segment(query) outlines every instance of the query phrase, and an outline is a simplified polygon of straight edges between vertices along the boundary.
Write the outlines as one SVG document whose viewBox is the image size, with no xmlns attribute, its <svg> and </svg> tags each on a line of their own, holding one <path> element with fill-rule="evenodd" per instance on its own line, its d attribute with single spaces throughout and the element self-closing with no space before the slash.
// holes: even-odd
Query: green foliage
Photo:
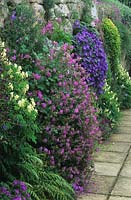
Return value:
<svg viewBox="0 0 131 200">
<path fill-rule="evenodd" d="M 131 80 L 127 71 L 120 65 L 119 66 L 118 70 L 115 75 L 117 80 L 117 85 L 116 83 L 115 91 L 117 94 L 121 109 L 130 108 L 131 108 Z"/>
<path fill-rule="evenodd" d="M 117 93 L 118 99 L 119 104 L 120 102 L 120 107 L 123 108 L 129 108 L 131 105 L 131 86 L 131 82 L 130 78 L 128 74 L 124 69 L 119 63 L 120 57 L 119 59 L 120 53 L 120 36 L 118 30 L 114 24 L 112 23 L 110 19 L 105 19 L 103 22 L 103 24 L 102 28 L 103 28 L 105 44 L 109 61 L 109 63 L 111 67 L 111 74 L 112 78 L 111 87 L 114 92 Z M 121 32 L 121 36 L 122 38 L 122 34 Z"/>
<path fill-rule="evenodd" d="M 125 4 L 126 5 L 131 7 L 131 3 L 130 0 L 118 0 L 121 2 Z"/>
<path fill-rule="evenodd" d="M 127 6 L 123 4 L 117 0 L 101 0 L 99 4 L 98 5 L 99 10 L 101 10 L 101 15 L 104 11 L 104 17 L 110 17 L 113 21 L 114 19 L 114 13 L 117 18 L 118 16 L 117 20 L 118 19 L 128 26 L 130 29 L 131 27 L 131 8 L 130 8 Z M 112 9 L 112 10 L 110 9 L 111 7 Z"/>
<path fill-rule="evenodd" d="M 33 188 L 30 184 L 29 187 L 29 191 L 33 199 L 39 200 L 43 199 L 56 200 L 73 200 L 75 199 L 75 195 L 73 190 L 71 186 L 71 185 L 68 184 L 63 178 L 56 174 L 50 171 L 47 171 L 39 170 L 39 176 L 40 178 L 38 182 L 38 186 L 36 183 L 34 187 Z"/>
<path fill-rule="evenodd" d="M 124 24 L 118 21 L 114 21 L 114 22 L 118 29 L 120 34 L 121 42 L 121 56 L 123 60 L 124 58 L 125 64 L 124 62 L 124 67 L 127 69 L 131 68 L 131 32 L 128 27 Z"/>
<path fill-rule="evenodd" d="M 59 18 L 58 17 L 57 21 L 54 21 L 53 24 L 53 33 L 51 34 L 49 34 L 49 38 L 53 41 L 56 41 L 60 43 L 65 43 L 72 44 L 72 37 L 71 33 L 68 32 L 64 30 L 64 27 L 68 27 L 67 26 L 66 20 Z"/>
<path fill-rule="evenodd" d="M 105 46 L 111 69 L 112 73 L 115 73 L 117 70 L 117 65 L 118 67 L 121 52 L 120 45 L 121 45 L 120 36 L 117 28 L 113 23 L 111 20 L 106 18 L 105 20 L 104 18 L 102 25 L 102 29 L 104 33 L 104 38 Z"/>
<path fill-rule="evenodd" d="M 4 108 L 0 114 L 0 130 L 1 134 L 0 141 L 0 170 L 0 175 L 3 180 L 13 179 L 13 177 L 18 176 L 24 176 L 23 174 L 24 172 L 20 170 L 24 163 L 29 163 L 26 158 L 28 154 L 35 154 L 35 153 L 29 143 L 29 142 L 36 143 L 36 138 L 35 134 L 39 130 L 35 121 L 37 116 L 37 111 L 35 107 L 33 99 L 26 99 L 26 93 L 29 88 L 28 82 L 26 79 L 27 74 L 23 72 L 20 66 L 14 65 L 7 61 L 5 51 L 2 43 L 1 48 L 1 58 L 0 56 L 1 64 L 1 69 L 2 71 L 0 80 L 1 90 L 1 96 L 0 105 Z M 28 174 L 27 172 L 26 170 L 26 174 Z M 33 179 L 33 173 L 32 176 Z"/>
<path fill-rule="evenodd" d="M 41 24 L 37 22 L 34 11 L 28 4 L 18 4 L 13 12 L 13 10 L 11 10 L 9 16 L 5 21 L 4 29 L 1 29 L 0 36 L 2 38 L 2 42 L 3 40 L 9 48 L 13 50 L 8 52 L 11 57 L 12 55 L 12 62 L 16 63 L 20 65 L 21 63 L 19 62 L 20 58 L 23 59 L 24 59 L 24 57 L 29 55 L 32 56 L 34 55 L 34 52 L 40 52 L 40 51 L 42 47 L 42 40 L 38 40 L 39 37 L 42 37 L 40 30 L 41 28 Z M 27 64 L 26 60 L 27 60 L 26 58 L 24 61 L 26 66 L 26 63 L 28 69 L 29 61 L 28 64 Z M 30 64 L 33 64 L 29 56 L 28 61 L 30 60 Z M 18 56 L 19 54 L 18 58 L 15 58 L 17 53 Z"/>
<path fill-rule="evenodd" d="M 118 121 L 119 121 L 120 113 L 119 107 L 120 107 L 118 100 L 117 94 L 112 91 L 111 92 L 111 87 L 106 83 L 105 85 L 103 94 L 101 94 L 98 100 L 99 113 L 99 117 L 101 122 L 100 125 L 101 125 L 101 129 L 103 133 L 102 135 L 104 139 L 107 139 L 113 130 L 116 126 Z"/>
<path fill-rule="evenodd" d="M 0 115 L 0 130 L 1 134 L 0 139 L 0 183 L 3 187 L 5 182 L 9 185 L 13 180 L 18 179 L 22 180 L 27 183 L 29 191 L 33 200 L 37 199 L 64 200 L 75 200 L 74 192 L 71 186 L 62 178 L 54 173 L 50 171 L 44 170 L 47 168 L 45 158 L 43 153 L 43 163 L 40 158 L 41 156 L 37 154 L 35 149 L 33 147 L 36 141 L 36 133 L 38 129 L 36 122 L 37 112 L 33 98 L 27 98 L 27 93 L 29 88 L 27 79 L 28 77 L 28 73 L 22 71 L 22 67 L 12 63 L 7 60 L 6 56 L 6 52 L 4 48 L 4 43 L 1 43 L 0 61 L 1 64 L 0 68 L 2 72 L 1 74 L 0 83 L 1 90 L 0 91 L 0 106 L 2 109 Z"/>
</svg>

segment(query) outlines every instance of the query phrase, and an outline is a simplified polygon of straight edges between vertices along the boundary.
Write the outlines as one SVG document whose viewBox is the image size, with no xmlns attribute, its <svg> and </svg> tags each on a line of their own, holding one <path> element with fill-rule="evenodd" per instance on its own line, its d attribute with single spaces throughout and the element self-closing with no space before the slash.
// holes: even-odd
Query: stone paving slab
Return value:
<svg viewBox="0 0 131 200">
<path fill-rule="evenodd" d="M 131 134 L 113 134 L 109 140 L 115 142 L 131 142 Z"/>
<path fill-rule="evenodd" d="M 117 176 L 118 173 L 121 167 L 121 164 L 116 163 L 112 163 L 100 162 L 95 162 L 95 171 L 98 175 L 111 176 Z"/>
<path fill-rule="evenodd" d="M 94 154 L 95 166 L 95 174 L 92 178 L 90 183 L 93 185 L 88 185 L 87 190 L 90 194 L 86 194 L 82 196 L 79 200 L 131 200 L 131 146 L 131 109 L 129 110 L 125 110 L 117 131 L 115 135 L 114 133 L 107 142 L 101 146 L 99 152 Z M 128 157 L 126 158 L 127 154 L 130 149 L 130 151 Z"/>
<path fill-rule="evenodd" d="M 130 164 L 131 166 L 131 150 L 127 158 L 125 163 L 128 164 Z"/>
<path fill-rule="evenodd" d="M 111 194 L 126 197 L 130 197 L 131 199 L 131 178 L 119 177 L 117 182 Z"/>
<path fill-rule="evenodd" d="M 122 111 L 122 117 L 127 116 L 131 116 L 131 109 L 126 110 Z"/>
<path fill-rule="evenodd" d="M 125 164 L 120 174 L 120 176 L 127 177 L 131 178 L 131 164 Z"/>
<path fill-rule="evenodd" d="M 91 183 L 88 187 L 88 191 L 90 191 L 90 193 L 105 194 L 109 194 L 112 187 L 114 183 L 116 177 L 105 176 L 101 176 L 95 175 L 92 177 Z"/>
<path fill-rule="evenodd" d="M 78 198 L 78 200 L 106 200 L 107 198 L 107 196 L 105 195 L 100 195 L 96 194 L 98 195 L 94 194 L 89 194 L 87 195 L 83 195 L 83 196 Z"/>
<path fill-rule="evenodd" d="M 105 151 L 108 152 L 106 151 L 111 152 L 127 152 L 130 146 L 130 143 L 116 142 L 106 142 L 108 143 L 104 144 L 100 147 L 100 151 Z"/>
<path fill-rule="evenodd" d="M 118 196 L 114 197 L 112 196 L 108 199 L 111 200 L 131 200 L 131 198 L 129 197 L 122 197 Z"/>
<path fill-rule="evenodd" d="M 122 126 L 124 126 L 131 127 L 131 121 L 125 120 L 121 121 L 123 122 L 119 122 L 121 123 L 117 125 L 121 127 Z M 131 119 L 130 118 L 130 120 L 131 120 Z"/>
<path fill-rule="evenodd" d="M 96 153 L 94 157 L 94 159 L 95 161 L 104 162 L 120 163 L 122 163 L 124 160 L 126 156 L 125 153 L 122 153 L 118 152 L 120 153 L 116 152 L 101 152 L 103 151 Z"/>
<path fill-rule="evenodd" d="M 118 130 L 117 128 L 117 133 L 121 134 L 125 134 L 123 135 L 127 134 L 131 134 L 131 127 L 127 127 L 126 125 L 126 129 L 124 126 L 119 126 Z"/>
</svg>

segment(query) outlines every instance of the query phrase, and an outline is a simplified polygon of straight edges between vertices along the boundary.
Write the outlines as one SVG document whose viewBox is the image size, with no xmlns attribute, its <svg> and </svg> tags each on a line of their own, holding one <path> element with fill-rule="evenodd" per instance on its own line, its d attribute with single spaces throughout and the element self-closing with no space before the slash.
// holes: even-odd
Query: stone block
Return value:
<svg viewBox="0 0 131 200">
<path fill-rule="evenodd" d="M 115 197 L 112 196 L 108 199 L 111 200 L 130 200 L 130 198 L 126 197 L 114 196 Z"/>
<path fill-rule="evenodd" d="M 109 140 L 113 142 L 131 142 L 131 134 L 113 134 Z"/>
<path fill-rule="evenodd" d="M 128 143 L 124 142 L 126 143 L 120 142 L 107 142 L 109 143 L 104 143 L 102 146 L 101 144 L 100 151 L 115 152 L 127 152 L 129 150 L 130 144 L 131 143 Z"/>
<path fill-rule="evenodd" d="M 84 195 L 78 198 L 77 200 L 106 200 L 107 198 L 107 196 L 105 195 L 101 195 L 91 194 L 87 194 L 89 195 Z"/>
<path fill-rule="evenodd" d="M 124 160 L 126 156 L 126 155 L 127 154 L 123 153 L 118 152 L 120 153 L 116 152 L 101 152 L 103 151 L 96 153 L 94 159 L 96 161 L 105 162 L 118 163 L 122 163 Z"/>
<path fill-rule="evenodd" d="M 91 192 L 89 193 L 104 194 L 109 194 L 116 178 L 117 177 L 106 176 L 102 176 L 94 175 L 91 179 L 91 180 L 87 188 L 87 191 Z"/>
<path fill-rule="evenodd" d="M 124 165 L 122 170 L 120 174 L 120 176 L 131 178 L 131 162 L 130 164 L 126 164 Z"/>
<path fill-rule="evenodd" d="M 95 162 L 95 170 L 98 175 L 113 176 L 117 176 L 119 171 L 121 167 L 122 162 L 121 164 L 116 163 L 112 163 L 100 162 Z"/>
<path fill-rule="evenodd" d="M 125 197 L 123 196 L 130 197 L 131 199 L 131 178 L 119 177 L 119 178 L 111 194 L 114 195 L 121 196 Z"/>
</svg>

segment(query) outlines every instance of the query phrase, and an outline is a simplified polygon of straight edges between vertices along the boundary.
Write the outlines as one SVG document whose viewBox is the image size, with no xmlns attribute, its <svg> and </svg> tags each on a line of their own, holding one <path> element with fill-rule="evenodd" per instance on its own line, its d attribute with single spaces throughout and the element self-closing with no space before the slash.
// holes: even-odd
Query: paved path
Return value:
<svg viewBox="0 0 131 200">
<path fill-rule="evenodd" d="M 108 142 L 102 145 L 101 150 L 94 156 L 95 162 L 95 172 L 92 178 L 92 183 L 89 189 L 90 190 L 90 194 L 84 195 L 81 197 L 77 199 L 80 200 L 131 200 L 131 110 L 127 110 L 129 111 L 123 111 L 123 116 L 119 125 L 119 127 L 116 133 L 112 135 Z"/>
</svg>

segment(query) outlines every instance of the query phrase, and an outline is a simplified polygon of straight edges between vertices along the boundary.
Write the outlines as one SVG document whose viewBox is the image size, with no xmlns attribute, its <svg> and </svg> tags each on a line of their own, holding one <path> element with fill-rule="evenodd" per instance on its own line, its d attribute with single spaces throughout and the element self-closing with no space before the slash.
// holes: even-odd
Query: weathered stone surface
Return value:
<svg viewBox="0 0 131 200">
<path fill-rule="evenodd" d="M 8 15 L 8 9 L 7 4 L 4 0 L 0 0 L 0 27 L 2 27 L 4 22 L 4 20 Z"/>
<path fill-rule="evenodd" d="M 112 192 L 113 195 L 124 196 L 126 196 L 131 198 L 131 178 L 120 177 L 117 182 Z"/>
<path fill-rule="evenodd" d="M 68 3 L 67 5 L 70 11 L 70 15 L 71 17 L 77 19 L 75 18 L 80 19 L 81 19 L 82 13 L 83 13 L 84 3 L 82 2 L 78 2 L 80 3 L 75 4 L 77 3 L 73 4 L 75 3 Z"/>
<path fill-rule="evenodd" d="M 130 200 L 130 198 L 126 197 L 122 197 L 118 196 L 114 197 L 116 196 L 113 197 L 112 195 L 109 199 L 110 200 Z"/>
<path fill-rule="evenodd" d="M 117 141 L 120 142 L 131 142 L 131 134 L 113 134 L 110 139 L 110 141 L 117 142 Z"/>
<path fill-rule="evenodd" d="M 65 17 L 70 18 L 70 12 L 67 5 L 65 4 L 58 4 L 60 5 L 55 5 L 54 10 L 55 16 L 58 17 Z"/>
<path fill-rule="evenodd" d="M 12 0 L 11 2 L 15 3 L 16 4 L 22 3 L 23 0 Z"/>
<path fill-rule="evenodd" d="M 94 157 L 95 161 L 107 162 L 118 163 L 122 163 L 126 155 L 124 153 L 112 152 L 100 152 L 94 155 L 96 156 Z"/>
<path fill-rule="evenodd" d="M 35 12 L 35 14 L 37 17 L 39 19 L 43 21 L 44 19 L 45 10 L 44 10 L 43 6 L 37 3 L 33 3 L 31 4 Z"/>
<path fill-rule="evenodd" d="M 78 200 L 106 200 L 107 196 L 105 195 L 101 195 L 91 194 L 87 194 L 89 195 L 84 195 L 78 198 Z"/>
<path fill-rule="evenodd" d="M 130 127 L 124 126 L 119 126 L 117 130 L 118 133 L 123 134 L 131 134 L 131 127 L 129 126 Z"/>
<path fill-rule="evenodd" d="M 88 187 L 88 191 L 90 191 L 90 193 L 105 194 L 109 194 L 110 191 L 114 183 L 116 177 L 106 176 L 102 176 L 94 175 L 92 178 L 90 183 Z"/>
<path fill-rule="evenodd" d="M 100 162 L 95 162 L 95 170 L 98 175 L 113 176 L 117 176 L 118 173 L 120 169 L 121 165 L 121 164 L 116 163 L 112 163 Z"/>
<path fill-rule="evenodd" d="M 127 177 L 131 178 L 131 163 L 129 164 L 125 164 L 120 174 L 120 176 Z"/>
<path fill-rule="evenodd" d="M 31 3 L 43 4 L 43 1 L 45 0 L 27 0 Z"/>
<path fill-rule="evenodd" d="M 127 109 L 129 110 L 125 110 L 122 112 L 123 116 L 131 116 L 131 109 Z"/>
<path fill-rule="evenodd" d="M 102 151 L 115 152 L 127 152 L 129 150 L 130 144 L 130 143 L 116 142 L 109 142 L 104 144 L 100 147 L 101 152 Z"/>
<path fill-rule="evenodd" d="M 125 163 L 128 164 L 130 164 L 131 166 L 131 149 L 130 152 L 127 158 Z"/>
</svg>

